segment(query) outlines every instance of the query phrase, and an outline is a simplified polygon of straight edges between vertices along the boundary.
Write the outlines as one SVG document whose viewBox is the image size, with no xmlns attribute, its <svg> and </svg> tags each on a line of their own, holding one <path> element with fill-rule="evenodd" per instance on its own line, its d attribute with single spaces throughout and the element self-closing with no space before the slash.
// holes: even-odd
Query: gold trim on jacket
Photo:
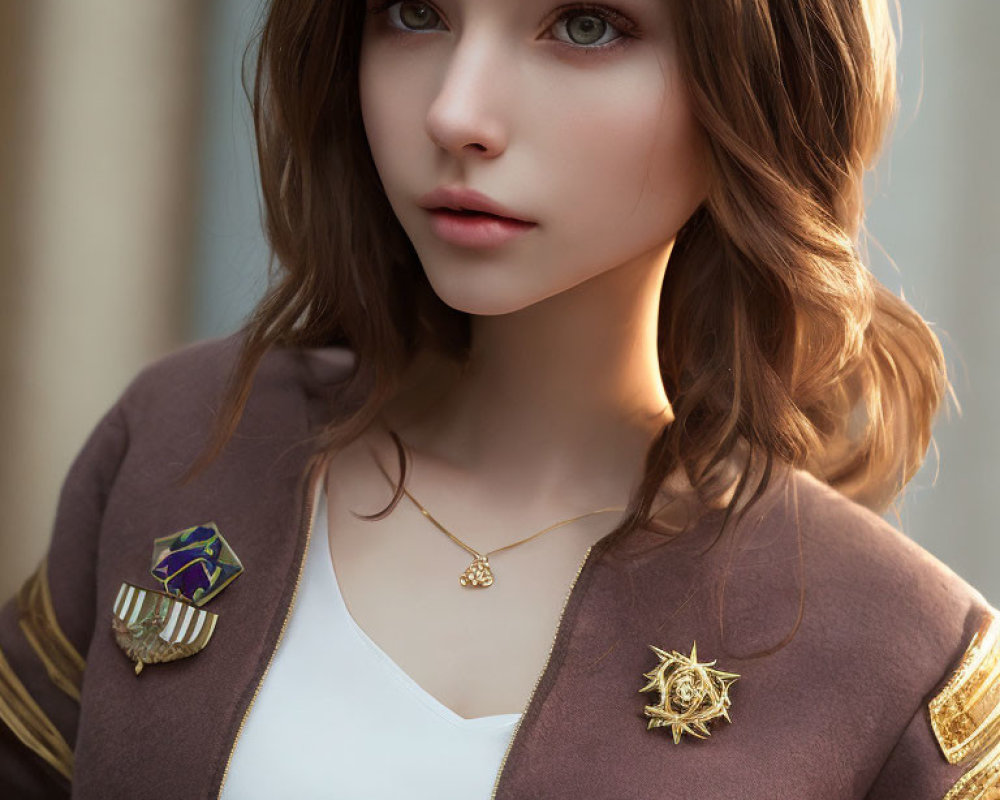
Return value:
<svg viewBox="0 0 1000 800">
<path fill-rule="evenodd" d="M 68 779 L 72 781 L 73 752 L 57 728 L 30 695 L 9 664 L 4 654 L 0 650 L 0 719 L 11 729 L 18 739 Z"/>
<path fill-rule="evenodd" d="M 47 577 L 47 557 L 41 563 L 34 573 L 23 585 L 17 595 L 17 601 L 20 614 L 20 628 L 44 666 L 52 682 L 73 699 L 79 702 L 85 661 L 63 633 L 56 619 Z"/>
<path fill-rule="evenodd" d="M 20 630 L 41 662 L 54 685 L 79 703 L 85 661 L 63 633 L 56 618 L 48 582 L 46 557 L 19 590 L 17 597 Z M 0 649 L 0 720 L 8 726 L 18 739 L 66 778 L 72 780 L 73 752 L 61 733 L 31 695 Z"/>
<path fill-rule="evenodd" d="M 969 760 L 973 764 L 959 779 L 947 794 L 944 800 L 1000 800 L 1000 612 L 992 608 L 980 625 L 947 683 L 929 703 L 931 725 L 945 758 L 954 765 Z"/>
</svg>

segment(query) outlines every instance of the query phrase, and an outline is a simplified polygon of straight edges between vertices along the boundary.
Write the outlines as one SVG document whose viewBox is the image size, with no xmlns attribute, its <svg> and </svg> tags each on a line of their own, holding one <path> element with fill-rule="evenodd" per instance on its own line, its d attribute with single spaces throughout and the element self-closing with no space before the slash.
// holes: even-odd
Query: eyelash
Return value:
<svg viewBox="0 0 1000 800">
<path fill-rule="evenodd" d="M 601 20 L 616 30 L 620 35 L 611 41 L 601 45 L 582 45 L 557 39 L 555 41 L 571 50 L 591 54 L 603 54 L 628 44 L 628 40 L 636 38 L 637 26 L 628 18 L 619 12 L 603 6 L 586 4 L 573 5 L 560 9 L 561 13 L 546 30 L 575 16 L 592 16 Z M 387 0 L 378 3 L 368 12 L 374 16 L 382 15 L 395 5 L 400 4 L 406 0 Z M 429 32 L 432 28 L 427 31 L 419 31 L 391 26 L 394 32 L 399 34 Z M 428 2 L 419 3 L 428 7 L 441 19 L 441 14 Z"/>
</svg>

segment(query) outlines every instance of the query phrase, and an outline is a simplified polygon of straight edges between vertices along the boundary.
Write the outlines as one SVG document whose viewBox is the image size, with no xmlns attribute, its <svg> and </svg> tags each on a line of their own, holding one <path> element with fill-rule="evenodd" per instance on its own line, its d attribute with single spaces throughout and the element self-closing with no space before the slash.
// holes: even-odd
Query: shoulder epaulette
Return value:
<svg viewBox="0 0 1000 800">
<path fill-rule="evenodd" d="M 944 757 L 952 764 L 967 762 L 971 765 L 947 794 L 944 800 L 986 800 L 1000 797 L 1000 612 L 991 607 L 966 649 L 959 663 L 946 684 L 929 703 L 931 725 Z"/>
</svg>

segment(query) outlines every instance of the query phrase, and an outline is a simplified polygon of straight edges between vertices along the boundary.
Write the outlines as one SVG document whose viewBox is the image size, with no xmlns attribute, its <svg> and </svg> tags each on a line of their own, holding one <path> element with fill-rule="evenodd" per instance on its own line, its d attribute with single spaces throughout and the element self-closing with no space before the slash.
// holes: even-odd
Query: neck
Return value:
<svg viewBox="0 0 1000 800">
<path fill-rule="evenodd" d="M 659 296 L 671 245 L 512 313 L 473 317 L 471 357 L 464 370 L 431 353 L 420 354 L 405 377 L 403 386 L 382 416 L 410 448 L 422 469 L 450 469 L 472 476 L 492 491 L 519 498 L 521 508 L 548 507 L 555 503 L 570 509 L 624 504 L 642 476 L 644 456 L 653 438 L 674 417 L 660 377 L 657 346 Z"/>
</svg>

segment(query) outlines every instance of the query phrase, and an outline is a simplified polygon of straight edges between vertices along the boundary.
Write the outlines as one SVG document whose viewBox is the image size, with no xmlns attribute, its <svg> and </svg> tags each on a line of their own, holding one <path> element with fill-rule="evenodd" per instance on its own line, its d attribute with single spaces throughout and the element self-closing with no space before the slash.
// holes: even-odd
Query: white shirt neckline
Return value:
<svg viewBox="0 0 1000 800">
<path fill-rule="evenodd" d="M 426 706 L 440 716 L 458 726 L 470 728 L 501 727 L 512 725 L 521 717 L 522 713 L 506 713 L 468 718 L 462 716 L 443 703 L 422 687 L 367 634 L 353 617 L 341 593 L 330 548 L 326 487 L 322 482 L 316 494 L 317 498 L 312 531 L 318 539 L 312 545 L 318 548 L 316 554 L 324 563 L 323 571 L 331 585 L 338 604 L 350 627 L 362 642 L 372 649 L 393 675 L 400 681 Z"/>
</svg>

